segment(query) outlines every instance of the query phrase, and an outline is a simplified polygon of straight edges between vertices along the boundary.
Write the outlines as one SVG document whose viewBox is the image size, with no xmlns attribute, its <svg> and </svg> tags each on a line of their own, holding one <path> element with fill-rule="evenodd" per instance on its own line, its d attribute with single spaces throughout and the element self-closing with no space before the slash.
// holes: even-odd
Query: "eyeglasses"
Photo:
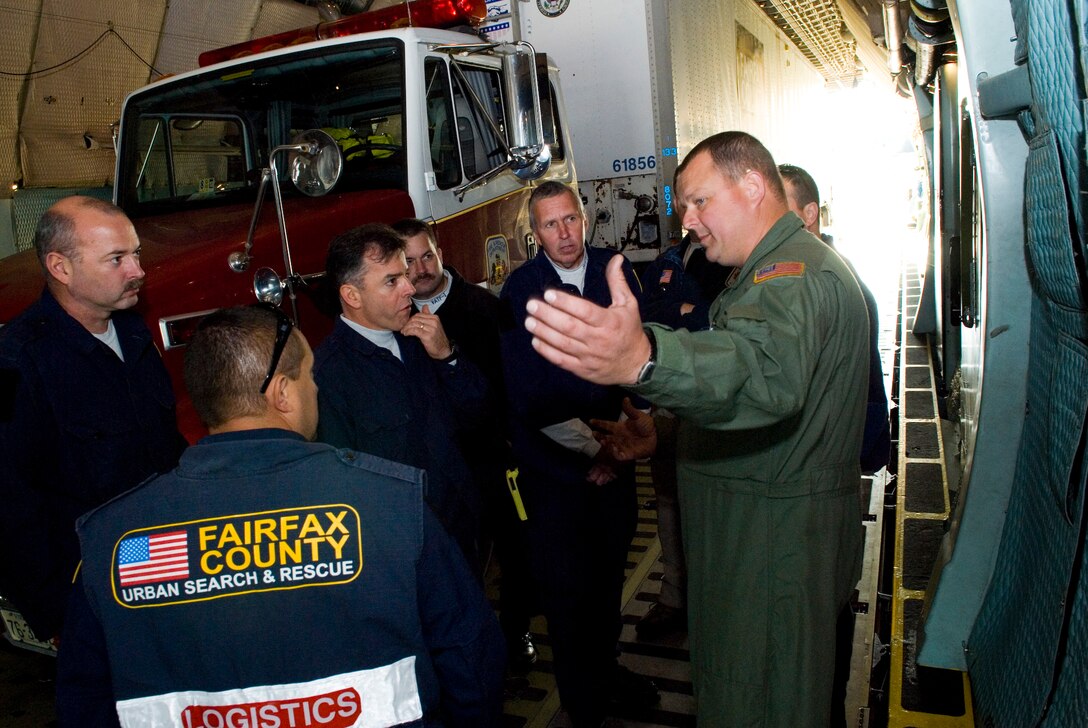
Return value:
<svg viewBox="0 0 1088 728">
<path fill-rule="evenodd" d="M 270 305 L 258 305 L 258 307 L 274 312 L 277 317 L 276 337 L 268 372 L 259 391 L 261 394 L 265 394 L 277 369 L 283 352 L 289 339 L 294 325 L 291 319 L 278 308 Z"/>
</svg>

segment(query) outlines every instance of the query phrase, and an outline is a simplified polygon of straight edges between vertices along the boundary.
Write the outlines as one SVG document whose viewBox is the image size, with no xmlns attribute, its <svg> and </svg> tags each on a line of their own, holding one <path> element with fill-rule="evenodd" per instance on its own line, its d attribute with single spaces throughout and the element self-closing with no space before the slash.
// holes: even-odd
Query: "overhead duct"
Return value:
<svg viewBox="0 0 1088 728">
<path fill-rule="evenodd" d="M 343 17 L 340 7 L 332 0 L 314 0 L 313 4 L 316 6 L 320 17 L 323 22 L 331 22 L 339 19 Z"/>
<path fill-rule="evenodd" d="M 947 8 L 947 0 L 911 0 L 911 10 L 913 15 L 928 23 L 937 24 L 942 23 L 949 20 L 949 12 Z"/>
<path fill-rule="evenodd" d="M 908 20 L 907 29 L 907 43 L 915 51 L 915 84 L 922 87 L 928 87 L 932 82 L 944 51 L 943 47 L 951 44 L 954 40 L 954 34 L 945 0 L 911 0 L 911 15 Z"/>
<path fill-rule="evenodd" d="M 853 32 L 848 29 L 844 17 L 836 0 L 759 0 L 758 5 L 798 48 L 805 57 L 828 82 L 846 87 L 853 86 L 864 72 L 859 66 L 857 44 Z"/>
</svg>

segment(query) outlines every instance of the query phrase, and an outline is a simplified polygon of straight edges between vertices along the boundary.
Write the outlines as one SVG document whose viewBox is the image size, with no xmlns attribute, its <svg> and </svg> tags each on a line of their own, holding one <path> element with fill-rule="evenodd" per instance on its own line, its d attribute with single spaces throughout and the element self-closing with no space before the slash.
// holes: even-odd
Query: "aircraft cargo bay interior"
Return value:
<svg viewBox="0 0 1088 728">
<path fill-rule="evenodd" d="M 190 0 L 21 0 L 0 9 L 0 410 L 0 723 L 5 726 L 158 725 L 217 728 L 430 725 L 519 728 L 781 726 L 875 728 L 1078 728 L 1088 724 L 1085 423 L 1088 412 L 1088 234 L 1085 224 L 1088 10 L 1081 0 L 243 0 L 217 4 Z"/>
</svg>

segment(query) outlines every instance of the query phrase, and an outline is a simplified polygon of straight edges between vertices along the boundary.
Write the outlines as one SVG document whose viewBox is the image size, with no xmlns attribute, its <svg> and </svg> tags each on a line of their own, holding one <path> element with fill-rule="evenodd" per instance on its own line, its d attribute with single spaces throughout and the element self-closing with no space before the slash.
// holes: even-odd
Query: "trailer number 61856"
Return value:
<svg viewBox="0 0 1088 728">
<path fill-rule="evenodd" d="M 612 165 L 614 172 L 631 172 L 656 168 L 657 165 L 655 155 L 649 155 L 647 156 L 631 157 L 620 159 L 614 159 Z"/>
</svg>

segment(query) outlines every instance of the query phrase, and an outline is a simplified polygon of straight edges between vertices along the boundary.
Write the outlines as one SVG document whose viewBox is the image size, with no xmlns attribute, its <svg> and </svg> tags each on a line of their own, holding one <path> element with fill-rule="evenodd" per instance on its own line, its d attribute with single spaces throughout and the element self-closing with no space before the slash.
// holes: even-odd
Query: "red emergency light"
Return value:
<svg viewBox="0 0 1088 728">
<path fill-rule="evenodd" d="M 476 26 L 486 18 L 486 0 L 409 0 L 400 4 L 364 13 L 353 15 L 334 21 L 263 37 L 201 53 L 198 60 L 201 67 L 262 52 L 318 40 L 340 37 L 361 33 L 403 27 L 447 28 L 465 24 Z"/>
</svg>

